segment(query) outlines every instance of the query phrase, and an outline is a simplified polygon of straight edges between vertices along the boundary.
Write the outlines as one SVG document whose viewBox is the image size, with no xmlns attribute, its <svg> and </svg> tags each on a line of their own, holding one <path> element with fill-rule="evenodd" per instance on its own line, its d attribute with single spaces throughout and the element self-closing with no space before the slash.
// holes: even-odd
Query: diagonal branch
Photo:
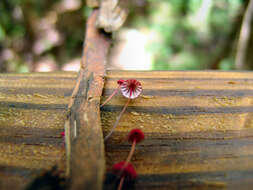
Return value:
<svg viewBox="0 0 253 190">
<path fill-rule="evenodd" d="M 70 183 L 70 189 L 102 189 L 103 179 L 105 167 L 103 134 L 102 133 L 100 118 L 100 98 L 104 84 L 105 66 L 107 55 L 111 42 L 111 37 L 103 33 L 95 27 L 95 22 L 97 17 L 98 11 L 94 10 L 87 23 L 85 40 L 82 59 L 81 67 L 75 87 L 68 107 L 69 109 L 69 114 L 65 124 L 66 141 L 67 163 L 67 175 L 71 176 Z"/>
</svg>

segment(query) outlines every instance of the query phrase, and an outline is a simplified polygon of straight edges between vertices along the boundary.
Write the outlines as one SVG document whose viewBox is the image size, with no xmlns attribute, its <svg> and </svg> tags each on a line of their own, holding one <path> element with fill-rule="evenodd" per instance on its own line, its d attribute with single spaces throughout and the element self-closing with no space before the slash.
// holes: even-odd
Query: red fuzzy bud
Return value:
<svg viewBox="0 0 253 190">
<path fill-rule="evenodd" d="M 142 130 L 138 129 L 132 129 L 129 134 L 128 139 L 128 141 L 133 143 L 135 140 L 137 144 L 138 143 L 141 142 L 144 138 L 144 132 L 143 134 Z"/>
<path fill-rule="evenodd" d="M 120 79 L 120 80 L 117 81 L 118 85 L 122 85 L 123 84 L 125 80 Z"/>
<path fill-rule="evenodd" d="M 133 180 L 135 179 L 137 175 L 135 170 L 132 164 L 131 163 L 127 163 L 127 165 L 125 161 L 122 161 L 113 165 L 112 172 L 116 175 L 122 175 L 119 177 L 123 177 L 127 179 L 128 180 Z"/>
</svg>

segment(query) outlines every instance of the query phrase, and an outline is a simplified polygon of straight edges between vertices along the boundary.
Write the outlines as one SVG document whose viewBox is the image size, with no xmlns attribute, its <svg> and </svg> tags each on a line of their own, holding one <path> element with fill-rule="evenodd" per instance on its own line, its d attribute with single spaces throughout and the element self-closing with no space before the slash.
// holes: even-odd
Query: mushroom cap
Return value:
<svg viewBox="0 0 253 190">
<path fill-rule="evenodd" d="M 116 175 L 122 175 L 119 177 L 123 177 L 127 179 L 128 180 L 134 180 L 137 176 L 136 172 L 132 164 L 130 163 L 125 164 L 126 162 L 124 161 L 120 161 L 122 162 L 119 162 L 113 165 L 112 172 Z"/>
<path fill-rule="evenodd" d="M 142 141 L 143 139 L 144 141 L 144 132 L 143 134 L 142 130 L 138 129 L 132 129 L 129 134 L 128 137 L 128 141 L 133 143 L 135 140 L 137 144 L 138 143 Z"/>
<path fill-rule="evenodd" d="M 130 79 L 126 80 L 122 83 L 120 87 L 123 96 L 125 96 L 127 98 L 134 99 L 136 98 L 141 94 L 142 90 L 142 86 L 140 82 L 134 79 Z"/>
</svg>

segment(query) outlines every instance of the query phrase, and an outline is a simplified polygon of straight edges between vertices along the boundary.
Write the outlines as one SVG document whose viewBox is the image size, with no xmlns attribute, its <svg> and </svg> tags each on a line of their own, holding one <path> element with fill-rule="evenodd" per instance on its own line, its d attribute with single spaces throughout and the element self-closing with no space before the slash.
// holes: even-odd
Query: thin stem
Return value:
<svg viewBox="0 0 253 190">
<path fill-rule="evenodd" d="M 119 115 L 113 127 L 106 137 L 104 138 L 104 142 L 105 141 L 110 137 L 117 126 L 121 118 L 127 107 L 130 102 L 131 99 L 129 98 L 127 102 Z"/>
<path fill-rule="evenodd" d="M 125 162 L 122 168 L 120 175 L 124 172 L 123 171 L 128 164 L 130 162 L 135 150 L 136 144 L 136 140 L 134 140 L 132 145 L 131 148 L 131 149 Z"/>
<path fill-rule="evenodd" d="M 117 190 L 121 190 L 124 182 L 125 177 L 121 177 L 119 185 L 117 189 Z"/>
<path fill-rule="evenodd" d="M 120 87 L 120 84 L 117 89 L 114 90 L 114 91 L 105 101 L 100 107 L 104 106 L 106 103 L 110 101 L 113 96 L 117 93 Z"/>
<path fill-rule="evenodd" d="M 134 140 L 130 151 L 125 163 L 126 165 L 130 162 L 135 150 L 136 144 L 136 140 Z"/>
</svg>

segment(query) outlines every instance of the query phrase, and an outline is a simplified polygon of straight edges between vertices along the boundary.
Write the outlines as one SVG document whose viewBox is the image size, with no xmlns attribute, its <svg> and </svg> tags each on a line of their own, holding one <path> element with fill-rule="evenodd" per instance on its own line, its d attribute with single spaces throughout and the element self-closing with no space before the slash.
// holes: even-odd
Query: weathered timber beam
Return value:
<svg viewBox="0 0 253 190">
<path fill-rule="evenodd" d="M 75 83 L 76 73 L 70 72 L 61 72 L 56 73 L 41 73 L 19 74 L 1 74 L 0 77 L 0 190 L 20 190 L 28 187 L 35 177 L 56 165 L 60 166 L 60 170 L 65 170 L 65 156 L 64 141 L 60 135 L 64 128 L 64 123 L 67 113 L 67 106 Z"/>
<path fill-rule="evenodd" d="M 105 145 L 106 153 L 106 166 L 108 171 L 104 189 L 110 189 L 111 185 L 115 185 L 115 181 L 111 181 L 110 169 L 113 164 L 126 158 L 130 147 L 126 139 L 128 132 L 133 128 L 141 128 L 146 135 L 145 141 L 138 145 L 132 161 L 139 175 L 135 183 L 130 189 L 251 189 L 253 185 L 253 151 L 253 72 L 212 72 L 204 71 L 192 72 L 178 71 L 174 72 L 166 71 L 107 71 L 102 101 L 116 88 L 117 79 L 137 78 L 143 84 L 143 92 L 142 96 L 131 102 L 116 131 Z M 21 189 L 43 170 L 48 169 L 57 163 L 61 161 L 63 141 L 59 134 L 64 129 L 64 123 L 67 113 L 67 108 L 76 80 L 77 73 L 60 72 L 56 73 L 6 74 L 0 74 L 0 186 L 0 190 Z M 122 107 L 125 103 L 125 99 L 118 93 L 101 111 L 102 128 L 105 135 L 108 133 Z M 79 159 L 80 163 L 86 161 Z"/>
<path fill-rule="evenodd" d="M 65 123 L 66 132 L 67 162 L 67 172 L 70 177 L 70 189 L 77 190 L 82 189 L 101 190 L 103 184 L 105 165 L 103 135 L 100 120 L 100 99 L 104 85 L 105 65 L 107 58 L 107 54 L 110 47 L 111 38 L 107 35 L 96 28 L 95 23 L 98 13 L 95 9 L 88 20 L 87 24 L 81 68 L 77 80 L 69 105 L 70 113 L 68 118 Z"/>
<path fill-rule="evenodd" d="M 145 140 L 137 146 L 132 162 L 139 175 L 134 185 L 128 184 L 129 189 L 220 189 L 253 189 L 253 183 L 253 72 L 184 72 L 180 71 L 174 72 L 162 72 L 158 71 L 148 72 L 131 72 L 120 71 L 108 73 L 103 94 L 102 103 L 117 87 L 116 80 L 134 78 L 140 81 L 143 87 L 143 92 L 142 96 L 132 101 L 121 119 L 115 132 L 105 145 L 108 171 L 104 189 L 112 189 L 116 180 L 110 174 L 110 170 L 113 164 L 126 159 L 131 146 L 126 140 L 129 131 L 134 128 L 141 128 L 146 136 Z M 127 100 L 120 93 L 101 109 L 103 130 L 106 136 L 110 130 L 118 115 Z"/>
</svg>

